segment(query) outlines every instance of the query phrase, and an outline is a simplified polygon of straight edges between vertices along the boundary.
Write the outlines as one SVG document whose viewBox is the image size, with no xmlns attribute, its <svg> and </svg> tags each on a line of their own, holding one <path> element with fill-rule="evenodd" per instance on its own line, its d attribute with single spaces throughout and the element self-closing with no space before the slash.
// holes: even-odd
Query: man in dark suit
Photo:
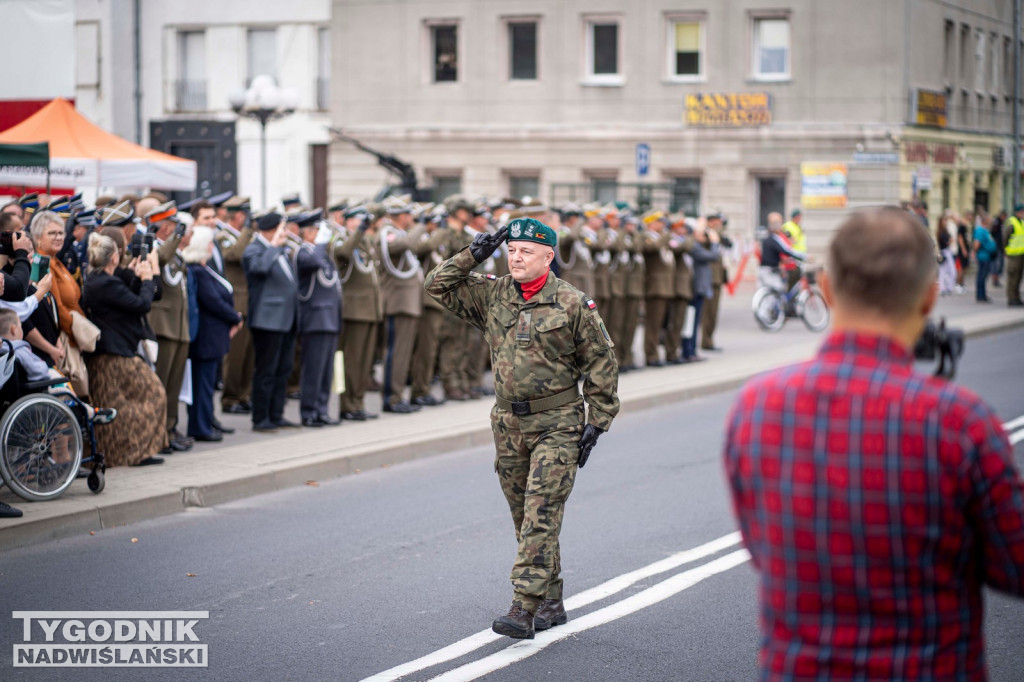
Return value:
<svg viewBox="0 0 1024 682">
<path fill-rule="evenodd" d="M 253 430 L 259 432 L 273 432 L 280 428 L 299 426 L 283 418 L 285 386 L 293 361 L 297 312 L 297 278 L 285 247 L 289 240 L 282 223 L 283 215 L 272 212 L 259 218 L 257 225 L 259 232 L 245 250 L 242 258 L 249 289 L 248 321 L 253 337 L 255 364 L 252 394 L 252 414 Z"/>
<path fill-rule="evenodd" d="M 316 243 L 323 216 L 321 209 L 301 215 L 296 221 L 303 241 L 295 256 L 299 280 L 299 309 L 298 326 L 302 350 L 301 365 L 301 388 L 300 411 L 303 426 L 314 427 L 341 424 L 340 420 L 329 418 L 328 404 L 333 376 L 333 361 L 341 328 L 342 310 L 341 285 L 336 267 L 327 252 L 326 243 Z"/>
</svg>

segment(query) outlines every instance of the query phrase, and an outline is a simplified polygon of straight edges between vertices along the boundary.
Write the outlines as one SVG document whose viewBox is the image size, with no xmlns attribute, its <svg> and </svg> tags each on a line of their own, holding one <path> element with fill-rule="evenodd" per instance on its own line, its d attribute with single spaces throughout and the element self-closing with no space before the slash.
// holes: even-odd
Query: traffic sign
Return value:
<svg viewBox="0 0 1024 682">
<path fill-rule="evenodd" d="M 651 149 L 649 144 L 639 142 L 636 146 L 636 172 L 639 177 L 644 177 L 648 175 L 650 168 L 650 161 Z"/>
</svg>

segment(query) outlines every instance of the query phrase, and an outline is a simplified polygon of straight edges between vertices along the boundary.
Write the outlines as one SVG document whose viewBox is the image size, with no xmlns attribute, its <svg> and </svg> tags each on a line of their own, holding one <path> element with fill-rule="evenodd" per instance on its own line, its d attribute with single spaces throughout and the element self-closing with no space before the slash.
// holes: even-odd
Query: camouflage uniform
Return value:
<svg viewBox="0 0 1024 682">
<path fill-rule="evenodd" d="M 566 501 L 572 489 L 577 466 L 579 438 L 586 422 L 606 431 L 618 411 L 617 366 L 612 344 L 601 318 L 584 294 L 550 274 L 542 289 L 526 302 L 510 276 L 495 278 L 470 271 L 478 265 L 468 248 L 462 250 L 431 273 L 426 282 L 427 291 L 456 315 L 483 331 L 490 346 L 495 390 L 499 401 L 532 401 L 551 397 L 553 404 L 568 393 L 571 398 L 558 407 L 535 406 L 534 413 L 519 415 L 496 404 L 490 413 L 496 448 L 495 469 L 513 517 L 519 550 L 511 575 L 516 600 L 531 614 L 544 599 L 562 599 L 558 538 Z M 578 396 L 578 381 L 583 378 L 583 400 Z M 589 415 L 585 415 L 584 398 L 589 406 Z"/>
</svg>

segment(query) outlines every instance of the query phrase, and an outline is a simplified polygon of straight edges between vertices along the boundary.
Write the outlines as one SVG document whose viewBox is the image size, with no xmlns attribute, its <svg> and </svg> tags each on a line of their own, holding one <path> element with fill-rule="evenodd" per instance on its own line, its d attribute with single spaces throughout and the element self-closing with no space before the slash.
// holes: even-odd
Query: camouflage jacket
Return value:
<svg viewBox="0 0 1024 682">
<path fill-rule="evenodd" d="M 558 394 L 576 386 L 583 379 L 583 397 L 589 407 L 588 422 L 606 431 L 620 408 L 617 391 L 618 370 L 612 343 L 600 316 L 586 295 L 551 274 L 540 291 L 528 301 L 524 301 L 511 276 L 497 277 L 470 272 L 477 264 L 467 247 L 432 271 L 425 282 L 427 292 L 455 314 L 484 332 L 491 351 L 495 390 L 498 396 L 510 401 L 534 400 Z M 540 432 L 584 423 L 583 401 L 578 399 L 568 405 L 519 418 L 519 430 L 526 432 Z M 495 406 L 496 414 L 506 412 Z"/>
</svg>

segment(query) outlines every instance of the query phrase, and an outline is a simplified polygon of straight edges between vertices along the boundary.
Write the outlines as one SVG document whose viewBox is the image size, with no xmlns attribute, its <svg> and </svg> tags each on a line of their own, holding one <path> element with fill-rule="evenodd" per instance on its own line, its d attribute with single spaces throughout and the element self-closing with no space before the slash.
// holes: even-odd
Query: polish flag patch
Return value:
<svg viewBox="0 0 1024 682">
<path fill-rule="evenodd" d="M 592 299 L 587 299 L 586 302 L 588 308 L 592 310 L 596 309 L 596 305 Z"/>
<path fill-rule="evenodd" d="M 487 279 L 491 280 L 495 280 L 497 279 L 495 275 L 491 274 L 486 274 L 488 275 L 485 275 Z"/>
</svg>

